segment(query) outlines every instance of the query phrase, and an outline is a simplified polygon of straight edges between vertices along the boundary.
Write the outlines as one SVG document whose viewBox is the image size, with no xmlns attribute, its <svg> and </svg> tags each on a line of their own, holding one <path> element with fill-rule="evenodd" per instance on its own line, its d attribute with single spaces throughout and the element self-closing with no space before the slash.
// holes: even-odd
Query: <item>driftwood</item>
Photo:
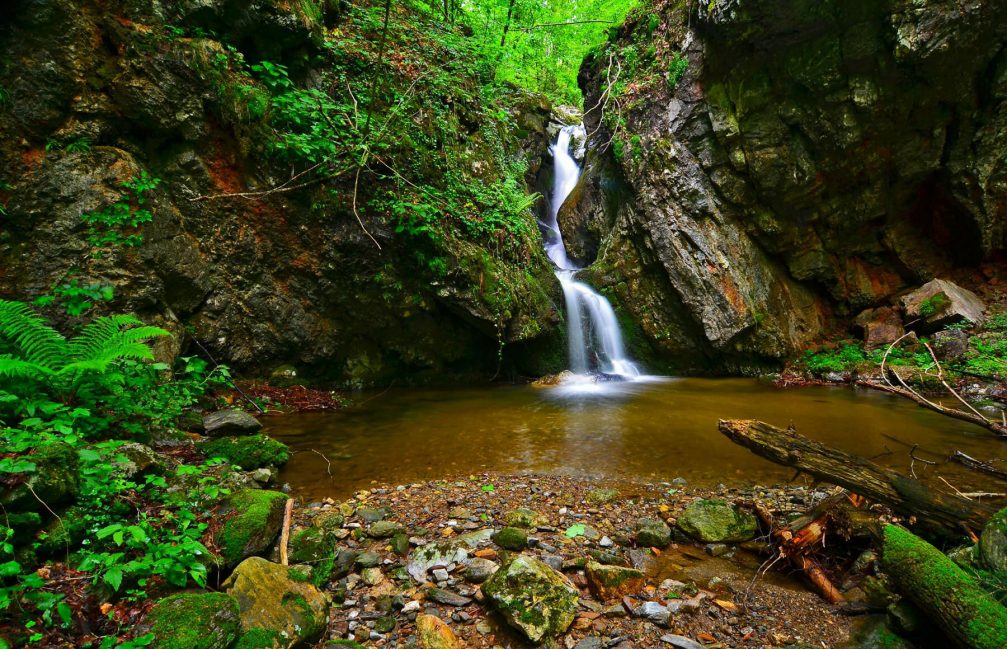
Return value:
<svg viewBox="0 0 1007 649">
<path fill-rule="evenodd" d="M 979 472 L 1007 481 L 1007 471 L 1000 470 L 990 464 L 974 458 L 960 451 L 956 451 L 949 456 L 949 460 L 960 464 L 972 470 Z"/>
<path fill-rule="evenodd" d="M 995 511 L 993 507 L 952 494 L 931 489 L 919 482 L 865 459 L 824 445 L 804 437 L 791 430 L 784 430 L 759 421 L 749 420 L 719 421 L 719 430 L 733 441 L 772 461 L 808 474 L 817 479 L 841 486 L 873 501 L 884 504 L 907 517 L 912 517 L 931 528 L 959 533 L 979 530 Z"/>
<path fill-rule="evenodd" d="M 281 535 L 279 547 L 280 559 L 281 565 L 288 566 L 288 552 L 289 536 L 293 507 L 294 503 L 294 499 L 290 498 L 285 503 L 284 516 L 281 531 Z"/>
</svg>

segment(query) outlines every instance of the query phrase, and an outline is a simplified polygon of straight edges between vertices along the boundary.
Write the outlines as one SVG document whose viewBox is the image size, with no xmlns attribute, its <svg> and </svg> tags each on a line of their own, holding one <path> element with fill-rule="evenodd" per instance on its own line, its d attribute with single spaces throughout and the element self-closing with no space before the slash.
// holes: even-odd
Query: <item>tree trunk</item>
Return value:
<svg viewBox="0 0 1007 649">
<path fill-rule="evenodd" d="M 953 494 L 932 490 L 921 483 L 863 458 L 834 449 L 808 439 L 791 430 L 783 430 L 762 422 L 751 420 L 722 421 L 718 422 L 720 431 L 733 441 L 774 462 L 797 469 L 818 479 L 841 486 L 869 499 L 889 506 L 906 517 L 912 517 L 934 529 L 949 531 L 958 534 L 980 529 L 995 511 L 992 507 Z"/>
<path fill-rule="evenodd" d="M 501 49 L 505 47 L 508 34 L 510 30 L 513 14 L 513 12 L 516 0 L 509 0 L 508 11 L 506 21 L 504 25 L 503 32 L 500 44 Z"/>
<path fill-rule="evenodd" d="M 893 580 L 902 594 L 910 599 L 941 627 L 953 642 L 964 649 L 1002 649 L 1007 646 L 1007 610 L 977 585 L 969 575 L 935 547 L 900 527 L 888 524 L 883 531 L 882 565 L 885 571 Z"/>
</svg>

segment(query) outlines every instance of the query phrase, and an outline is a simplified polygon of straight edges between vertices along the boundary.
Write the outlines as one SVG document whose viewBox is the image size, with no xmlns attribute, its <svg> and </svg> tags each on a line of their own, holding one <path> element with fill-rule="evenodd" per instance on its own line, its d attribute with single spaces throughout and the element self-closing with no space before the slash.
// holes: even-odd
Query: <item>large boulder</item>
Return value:
<svg viewBox="0 0 1007 649">
<path fill-rule="evenodd" d="M 222 564 L 228 567 L 235 566 L 245 558 L 262 553 L 269 549 L 279 533 L 282 522 L 284 506 L 288 496 L 280 492 L 251 489 L 244 489 L 233 494 L 219 513 L 226 518 L 214 537 L 214 544 L 218 549 Z"/>
<path fill-rule="evenodd" d="M 1007 507 L 996 513 L 987 523 L 982 532 L 978 546 L 979 559 L 984 567 L 991 571 L 1007 571 Z"/>
<path fill-rule="evenodd" d="M 519 555 L 499 569 L 482 587 L 482 591 L 494 609 L 499 612 L 510 625 L 521 632 L 530 640 L 537 643 L 565 632 L 573 621 L 577 611 L 579 592 L 564 576 L 539 560 L 523 555 Z"/>
<path fill-rule="evenodd" d="M 892 307 L 881 307 L 865 310 L 857 316 L 854 323 L 857 329 L 862 330 L 865 346 L 869 349 L 873 349 L 890 344 L 901 337 L 904 333 L 902 317 L 898 310 Z"/>
<path fill-rule="evenodd" d="M 262 424 L 254 417 L 245 411 L 237 410 L 223 410 L 211 413 L 203 418 L 203 427 L 206 435 L 212 437 L 247 435 L 254 434 L 262 428 Z"/>
<path fill-rule="evenodd" d="M 224 459 L 232 465 L 236 465 L 247 471 L 265 467 L 278 466 L 285 464 L 289 459 L 290 455 L 288 446 L 267 436 L 257 434 L 240 437 L 223 437 L 198 443 L 196 447 L 208 457 L 219 457 Z"/>
<path fill-rule="evenodd" d="M 690 504 L 677 520 L 678 527 L 695 539 L 706 543 L 743 542 L 754 538 L 757 530 L 757 522 L 754 516 L 723 501 L 701 499 Z"/>
<path fill-rule="evenodd" d="M 227 593 L 237 601 L 239 611 L 241 631 L 246 635 L 253 634 L 257 637 L 273 639 L 273 643 L 256 646 L 292 647 L 317 640 L 325 630 L 328 620 L 329 597 L 306 580 L 301 568 L 276 564 L 259 557 L 253 557 L 243 561 L 223 584 Z"/>
<path fill-rule="evenodd" d="M 239 609 L 237 601 L 226 593 L 181 593 L 156 602 L 140 627 L 141 632 L 154 634 L 152 649 L 227 649 L 238 638 L 239 624 Z"/>
<path fill-rule="evenodd" d="M 907 320 L 914 328 L 924 331 L 933 331 L 941 329 L 947 325 L 966 321 L 980 326 L 984 321 L 985 305 L 979 297 L 972 292 L 946 280 L 935 279 L 901 298 Z"/>
<path fill-rule="evenodd" d="M 73 499 L 80 487 L 79 460 L 76 452 L 70 445 L 60 442 L 42 444 L 21 459 L 33 464 L 35 468 L 24 473 L 24 477 L 12 486 L 4 487 L 0 495 L 0 503 L 6 510 L 19 511 L 38 508 L 40 499 L 50 506 L 58 505 Z"/>
</svg>

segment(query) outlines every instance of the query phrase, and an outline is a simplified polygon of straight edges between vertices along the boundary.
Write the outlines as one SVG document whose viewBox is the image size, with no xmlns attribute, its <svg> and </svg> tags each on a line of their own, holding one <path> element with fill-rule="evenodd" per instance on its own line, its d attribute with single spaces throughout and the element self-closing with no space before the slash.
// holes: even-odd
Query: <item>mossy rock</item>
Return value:
<svg viewBox="0 0 1007 649">
<path fill-rule="evenodd" d="M 219 549 L 220 556 L 223 564 L 228 567 L 236 565 L 243 559 L 264 552 L 269 549 L 280 530 L 287 495 L 279 492 L 263 490 L 245 489 L 232 494 L 224 511 L 234 512 L 232 516 L 225 521 L 215 536 L 215 544 Z"/>
<path fill-rule="evenodd" d="M 20 511 L 33 510 L 39 507 L 39 499 L 51 507 L 73 500 L 78 492 L 80 484 L 79 459 L 76 451 L 69 445 L 61 442 L 44 443 L 22 458 L 35 464 L 35 470 L 25 474 L 24 481 L 9 488 L 5 488 L 0 496 L 0 504 L 8 511 Z"/>
<path fill-rule="evenodd" d="M 747 541 L 755 537 L 757 530 L 757 521 L 752 514 L 738 509 L 723 501 L 701 499 L 690 504 L 677 520 L 678 527 L 693 538 L 706 543 L 735 543 Z"/>
<path fill-rule="evenodd" d="M 312 522 L 312 526 L 329 531 L 333 531 L 342 527 L 345 521 L 345 516 L 338 511 L 331 510 L 327 510 L 319 513 Z"/>
<path fill-rule="evenodd" d="M 239 635 L 239 608 L 236 599 L 222 593 L 181 593 L 156 602 L 141 626 L 154 634 L 154 641 L 151 646 L 155 649 L 228 649 Z"/>
<path fill-rule="evenodd" d="M 504 518 L 505 522 L 508 527 L 532 529 L 542 526 L 548 525 L 548 520 L 542 515 L 528 508 L 520 508 L 506 513 Z"/>
<path fill-rule="evenodd" d="M 422 649 L 461 649 L 465 647 L 457 637 L 449 625 L 436 616 L 428 615 L 418 615 L 416 619 L 417 639 L 417 648 Z"/>
<path fill-rule="evenodd" d="M 239 564 L 223 585 L 227 593 L 237 601 L 242 634 L 256 633 L 253 637 L 265 637 L 267 631 L 276 633 L 277 641 L 273 647 L 288 647 L 313 642 L 321 636 L 326 627 L 330 598 L 312 584 L 304 580 L 299 568 L 285 566 L 257 557 L 252 557 Z"/>
<path fill-rule="evenodd" d="M 495 544 L 504 549 L 514 551 L 520 551 L 528 546 L 528 538 L 526 532 L 520 529 L 512 527 L 506 527 L 492 535 L 492 539 Z"/>
<path fill-rule="evenodd" d="M 291 536 L 290 545 L 291 552 L 290 557 L 291 561 L 296 562 L 313 563 L 328 558 L 334 557 L 336 551 L 335 547 L 336 537 L 323 529 L 312 527 L 299 530 Z"/>
<path fill-rule="evenodd" d="M 978 546 L 978 555 L 982 566 L 989 570 L 996 571 L 1007 571 L 1007 508 L 1004 508 L 991 517 L 983 529 Z"/>
<path fill-rule="evenodd" d="M 671 529 L 665 522 L 659 519 L 649 518 L 643 518 L 637 521 L 636 530 L 636 542 L 641 547 L 649 547 L 663 548 L 667 546 L 671 543 Z"/>
<path fill-rule="evenodd" d="M 483 584 L 482 590 L 495 610 L 500 613 L 509 624 L 522 633 L 530 640 L 537 643 L 565 632 L 573 622 L 578 608 L 579 592 L 564 576 L 539 560 L 523 555 L 518 555 L 499 570 Z"/>
<path fill-rule="evenodd" d="M 620 492 L 616 489 L 610 488 L 596 488 L 587 493 L 586 497 L 589 502 L 595 504 L 604 504 L 615 500 L 620 496 Z"/>
<path fill-rule="evenodd" d="M 222 458 L 231 464 L 239 466 L 245 470 L 252 470 L 265 467 L 280 466 L 286 463 L 290 456 L 288 446 L 265 435 L 251 435 L 239 437 L 224 437 L 198 443 L 197 448 L 208 457 L 217 457 Z"/>
<path fill-rule="evenodd" d="M 405 531 L 404 527 L 397 523 L 384 520 L 373 523 L 368 530 L 368 536 L 379 539 L 392 537 Z"/>
<path fill-rule="evenodd" d="M 614 565 L 605 565 L 596 561 L 589 561 L 585 568 L 588 584 L 592 592 L 600 599 L 606 600 L 637 592 L 643 587 L 645 576 L 643 572 L 632 568 Z"/>
</svg>

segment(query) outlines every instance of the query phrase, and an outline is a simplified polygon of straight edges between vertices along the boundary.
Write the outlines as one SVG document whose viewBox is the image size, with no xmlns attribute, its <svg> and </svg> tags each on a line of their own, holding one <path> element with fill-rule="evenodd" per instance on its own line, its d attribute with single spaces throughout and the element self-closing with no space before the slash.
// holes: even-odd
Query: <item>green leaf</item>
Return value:
<svg viewBox="0 0 1007 649">
<path fill-rule="evenodd" d="M 491 484 L 488 484 L 481 487 L 482 491 L 487 492 L 491 492 L 495 491 L 495 487 Z"/>
<path fill-rule="evenodd" d="M 121 585 L 123 574 L 122 569 L 118 567 L 112 567 L 104 574 L 103 581 L 113 588 L 114 591 L 118 591 Z"/>
<path fill-rule="evenodd" d="M 569 527 L 565 532 L 565 536 L 568 538 L 574 538 L 578 536 L 582 536 L 587 528 L 582 524 L 576 524 Z"/>
<path fill-rule="evenodd" d="M 0 564 L 0 577 L 4 578 L 18 575 L 21 571 L 21 565 L 16 561 L 13 560 Z"/>
</svg>

